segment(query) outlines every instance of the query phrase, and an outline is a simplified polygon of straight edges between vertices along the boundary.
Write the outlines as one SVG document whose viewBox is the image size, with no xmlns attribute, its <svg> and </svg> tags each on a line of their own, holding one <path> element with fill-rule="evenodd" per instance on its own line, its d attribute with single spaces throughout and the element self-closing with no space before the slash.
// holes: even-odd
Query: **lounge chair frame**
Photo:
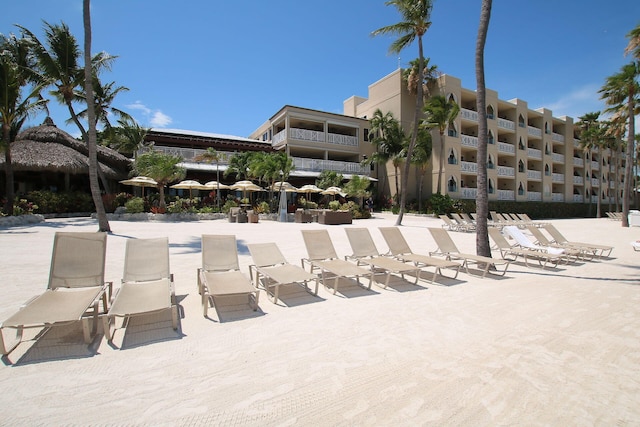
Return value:
<svg viewBox="0 0 640 427">
<path fill-rule="evenodd" d="M 278 247 L 276 243 L 259 243 L 247 245 L 253 260 L 255 263 L 249 266 L 250 277 L 257 289 L 261 284 L 266 293 L 268 298 L 276 305 L 279 297 L 279 290 L 281 286 L 290 285 L 297 285 L 302 287 L 308 292 L 317 296 L 319 285 L 319 279 L 317 274 L 313 274 L 308 272 L 299 266 L 288 263 Z M 311 290 L 308 284 L 311 281 L 315 281 L 315 291 Z"/>
<path fill-rule="evenodd" d="M 565 246 L 573 247 L 578 249 L 582 248 L 583 249 L 587 248 L 592 251 L 597 258 L 609 257 L 614 248 L 612 246 L 588 243 L 582 242 L 568 241 L 556 227 L 552 224 L 547 224 L 543 227 L 550 235 L 552 238 L 554 243 Z"/>
<path fill-rule="evenodd" d="M 16 313 L 0 324 L 0 351 L 6 356 L 21 343 L 24 329 L 31 328 L 49 328 L 81 321 L 83 333 L 84 343 L 90 344 L 96 332 L 100 312 L 100 304 L 102 300 L 102 312 L 106 311 L 108 306 L 107 298 L 112 294 L 112 282 L 104 282 L 107 233 L 67 232 L 56 232 L 54 239 L 48 284 L 45 292 L 25 302 Z M 3 329 L 14 329 L 17 337 L 10 344 L 4 339 Z M 89 319 L 94 319 L 90 328 Z"/>
<path fill-rule="evenodd" d="M 512 261 L 517 261 L 518 257 L 522 257 L 526 266 L 530 268 L 529 261 L 534 259 L 542 269 L 545 269 L 549 263 L 554 268 L 563 260 L 562 256 L 520 247 L 511 246 L 500 230 L 493 228 L 489 228 L 488 231 L 489 236 L 494 242 L 503 259 L 506 259 Z"/>
<path fill-rule="evenodd" d="M 469 267 L 470 264 L 476 264 L 482 272 L 481 278 L 485 278 L 488 273 L 497 276 L 504 276 L 506 273 L 511 261 L 504 259 L 495 259 L 477 255 L 461 253 L 445 229 L 427 228 L 435 241 L 438 248 L 436 251 L 430 252 L 430 255 L 437 255 L 445 257 L 448 260 L 453 260 L 455 259 L 463 261 L 463 266 L 467 274 L 471 274 Z M 490 271 L 492 266 L 495 268 L 497 273 Z M 504 266 L 503 270 L 499 270 L 498 266 Z"/>
<path fill-rule="evenodd" d="M 108 342 L 112 342 L 115 330 L 115 318 L 123 318 L 122 328 L 126 328 L 131 317 L 143 316 L 168 310 L 171 312 L 173 330 L 178 330 L 178 313 L 173 274 L 170 271 L 168 238 L 162 238 L 130 239 L 126 241 L 124 269 L 123 275 L 119 289 L 113 295 L 109 310 L 103 317 L 104 334 Z M 112 320 L 114 329 L 112 332 Z"/>
<path fill-rule="evenodd" d="M 235 235 L 202 235 L 202 266 L 197 271 L 197 284 L 203 308 L 203 316 L 208 317 L 209 306 L 215 307 L 215 298 L 247 295 L 248 303 L 257 312 L 259 300 L 259 289 L 252 285 L 252 281 L 240 271 L 237 250 L 237 244 Z"/>
<path fill-rule="evenodd" d="M 449 260 L 445 260 L 438 258 L 421 254 L 417 254 L 412 251 L 398 227 L 378 227 L 389 248 L 388 256 L 389 255 L 403 262 L 412 263 L 420 268 L 433 267 L 434 271 L 430 282 L 434 283 L 438 275 L 445 278 L 456 279 L 462 266 L 462 264 Z M 448 276 L 442 273 L 442 269 L 450 269 L 455 272 L 453 276 Z"/>
<path fill-rule="evenodd" d="M 360 277 L 369 277 L 369 282 L 366 289 L 371 289 L 374 272 L 363 268 L 355 264 L 338 257 L 327 230 L 302 230 L 303 239 L 307 250 L 308 258 L 301 258 L 301 263 L 303 270 L 308 264 L 311 274 L 315 269 L 320 270 L 323 285 L 328 289 L 327 280 L 329 276 L 333 276 L 333 294 L 337 294 L 340 277 L 350 277 L 354 278 L 359 286 L 366 288 L 360 281 Z"/>
</svg>

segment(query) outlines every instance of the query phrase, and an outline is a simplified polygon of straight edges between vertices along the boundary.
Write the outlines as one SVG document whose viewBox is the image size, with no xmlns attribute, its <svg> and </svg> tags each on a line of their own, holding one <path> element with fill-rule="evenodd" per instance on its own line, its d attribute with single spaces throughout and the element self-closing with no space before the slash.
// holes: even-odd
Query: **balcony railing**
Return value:
<svg viewBox="0 0 640 427">
<path fill-rule="evenodd" d="M 559 134 L 555 133 L 552 133 L 552 140 L 558 142 L 564 142 L 565 140 L 565 139 L 564 135 Z"/>
<path fill-rule="evenodd" d="M 541 180 L 542 178 L 542 173 L 539 171 L 531 170 L 527 170 L 527 178 L 530 179 L 537 180 Z"/>
<path fill-rule="evenodd" d="M 315 142 L 325 142 L 325 133 L 320 131 L 316 131 L 307 129 L 295 128 L 289 128 L 289 137 L 292 139 Z"/>
<path fill-rule="evenodd" d="M 557 183 L 564 183 L 565 175 L 560 173 L 552 173 L 552 182 Z"/>
<path fill-rule="evenodd" d="M 592 170 L 599 170 L 599 162 L 595 161 L 591 161 L 591 166 Z"/>
<path fill-rule="evenodd" d="M 582 203 L 584 199 L 582 195 L 574 194 L 573 197 L 573 202 L 576 203 Z"/>
<path fill-rule="evenodd" d="M 477 172 L 477 163 L 473 162 L 469 162 L 461 161 L 460 164 L 460 169 L 461 173 L 467 173 L 476 174 Z"/>
<path fill-rule="evenodd" d="M 479 138 L 468 135 L 462 134 L 461 137 L 461 145 L 476 148 L 478 147 L 478 139 Z"/>
<path fill-rule="evenodd" d="M 463 108 L 461 108 L 460 111 L 460 115 L 462 119 L 464 119 L 472 121 L 478 121 L 478 113 L 475 111 Z"/>
<path fill-rule="evenodd" d="M 498 151 L 501 152 L 506 153 L 515 154 L 515 146 L 512 144 L 507 143 L 503 142 L 498 142 Z"/>
<path fill-rule="evenodd" d="M 532 126 L 529 126 L 527 127 L 528 135 L 536 137 L 541 137 L 542 135 L 542 130 Z"/>
<path fill-rule="evenodd" d="M 552 161 L 555 163 L 564 163 L 565 159 L 565 156 L 562 154 L 556 153 L 552 153 Z"/>
<path fill-rule="evenodd" d="M 477 194 L 477 189 L 475 188 L 469 188 L 465 187 L 460 189 L 460 197 L 464 199 L 475 199 Z"/>
<path fill-rule="evenodd" d="M 542 199 L 542 193 L 540 192 L 527 191 L 527 200 L 530 201 L 541 201 Z"/>
<path fill-rule="evenodd" d="M 591 181 L 591 186 L 594 187 L 599 187 L 600 185 L 599 179 L 595 178 L 592 178 Z"/>
<path fill-rule="evenodd" d="M 370 166 L 362 166 L 360 163 L 318 159 L 294 157 L 293 162 L 296 171 L 302 171 L 321 172 L 325 170 L 335 171 L 341 173 L 366 175 L 370 174 Z"/>
<path fill-rule="evenodd" d="M 499 128 L 510 130 L 515 130 L 515 123 L 512 121 L 505 119 L 501 118 L 497 118 L 497 124 Z"/>
<path fill-rule="evenodd" d="M 582 158 L 574 157 L 573 158 L 573 164 L 574 166 L 578 166 L 583 167 L 584 165 L 584 160 Z"/>
<path fill-rule="evenodd" d="M 564 202 L 564 194 L 562 193 L 552 193 L 552 201 L 555 202 Z"/>
<path fill-rule="evenodd" d="M 498 200 L 511 200 L 511 201 L 515 200 L 515 192 L 512 190 L 497 190 L 497 196 Z"/>
<path fill-rule="evenodd" d="M 207 152 L 207 150 L 201 149 L 182 148 L 178 147 L 159 146 L 155 145 L 153 149 L 164 153 L 182 157 L 184 161 L 189 162 L 195 162 L 195 158 Z M 217 151 L 219 158 L 218 165 L 226 165 L 229 163 L 229 159 L 236 153 L 232 152 Z M 144 149 L 139 152 L 143 152 L 146 150 Z M 206 163 L 205 161 L 200 163 Z M 215 162 L 211 163 L 215 165 Z"/>
<path fill-rule="evenodd" d="M 276 146 L 286 141 L 286 130 L 287 129 L 283 130 L 274 135 L 272 141 L 272 145 Z"/>
<path fill-rule="evenodd" d="M 527 151 L 528 156 L 532 158 L 538 159 L 542 159 L 542 151 L 537 149 L 532 148 L 528 148 Z"/>
<path fill-rule="evenodd" d="M 358 138 L 352 136 L 332 133 L 328 133 L 327 142 L 334 144 L 358 147 Z"/>
<path fill-rule="evenodd" d="M 573 176 L 573 184 L 576 185 L 582 185 L 584 184 L 584 180 L 582 176 Z"/>
<path fill-rule="evenodd" d="M 497 169 L 497 174 L 498 176 L 507 177 L 514 177 L 515 175 L 515 170 L 513 167 L 503 166 L 498 166 Z"/>
</svg>

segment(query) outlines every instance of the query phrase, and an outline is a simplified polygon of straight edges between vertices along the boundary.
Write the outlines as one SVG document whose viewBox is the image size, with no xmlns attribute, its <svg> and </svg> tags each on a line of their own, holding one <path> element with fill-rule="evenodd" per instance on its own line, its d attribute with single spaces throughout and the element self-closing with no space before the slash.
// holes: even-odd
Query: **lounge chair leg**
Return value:
<svg viewBox="0 0 640 427">
<path fill-rule="evenodd" d="M 81 323 L 82 321 L 82 325 L 84 341 L 86 344 L 90 344 L 92 340 L 91 339 L 92 336 L 90 331 L 89 320 L 88 318 L 82 318 Z"/>
<path fill-rule="evenodd" d="M 12 350 L 16 348 L 21 341 L 22 340 L 23 328 L 18 328 L 16 331 L 16 339 L 10 347 L 7 347 L 5 342 L 4 337 L 3 329 L 0 329 L 0 351 L 2 351 L 2 355 L 8 355 Z"/>
<path fill-rule="evenodd" d="M 111 342 L 112 338 L 110 326 L 110 320 L 108 315 L 104 315 L 103 318 L 103 325 L 104 335 L 108 342 Z"/>
<path fill-rule="evenodd" d="M 172 315 L 172 324 L 173 330 L 177 330 L 178 328 L 178 312 L 177 307 L 176 305 L 172 305 L 171 309 Z"/>
</svg>

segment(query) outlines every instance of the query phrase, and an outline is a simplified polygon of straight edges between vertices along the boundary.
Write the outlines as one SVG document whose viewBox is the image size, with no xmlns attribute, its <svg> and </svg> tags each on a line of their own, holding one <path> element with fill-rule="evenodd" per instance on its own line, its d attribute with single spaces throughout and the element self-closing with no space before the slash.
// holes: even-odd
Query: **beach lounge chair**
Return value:
<svg viewBox="0 0 640 427">
<path fill-rule="evenodd" d="M 239 266 L 236 237 L 232 235 L 202 235 L 202 267 L 197 270 L 198 288 L 201 298 L 204 318 L 208 316 L 208 308 L 215 305 L 215 298 L 247 295 L 249 304 L 255 312 L 258 308 L 259 296 L 259 290 L 253 286 L 251 280 L 240 271 Z"/>
<path fill-rule="evenodd" d="M 449 278 L 455 279 L 459 273 L 462 264 L 452 261 L 421 254 L 417 254 L 413 253 L 401 232 L 399 228 L 395 227 L 380 227 L 379 229 L 389 248 L 389 254 L 400 261 L 412 263 L 422 268 L 431 267 L 435 268 L 431 281 L 432 284 L 438 275 Z M 442 269 L 450 269 L 456 271 L 452 277 L 447 276 L 442 273 Z"/>
<path fill-rule="evenodd" d="M 167 310 L 171 310 L 173 330 L 178 330 L 178 314 L 174 288 L 173 276 L 170 271 L 168 238 L 163 238 L 131 239 L 126 241 L 124 268 L 122 280 L 120 287 L 114 294 L 108 313 L 103 316 L 104 332 L 108 342 L 112 341 L 111 321 L 118 317 L 125 319 L 124 326 L 131 317 L 151 314 Z"/>
<path fill-rule="evenodd" d="M 567 245 L 563 245 L 555 243 L 547 238 L 543 232 L 538 227 L 532 226 L 528 226 L 527 229 L 532 235 L 535 240 L 534 243 L 535 244 L 547 247 L 552 247 L 564 249 L 566 253 L 579 259 L 590 260 L 596 256 L 596 252 L 594 249 L 585 247 L 575 247 Z"/>
<path fill-rule="evenodd" d="M 344 228 L 354 254 L 345 257 L 345 259 L 354 259 L 358 265 L 364 264 L 370 266 L 372 270 L 378 269 L 386 272 L 386 276 L 383 288 L 387 288 L 392 273 L 401 275 L 403 280 L 406 273 L 413 273 L 415 276 L 415 283 L 417 284 L 420 278 L 421 268 L 413 264 L 409 264 L 380 254 L 377 249 L 369 231 L 367 228 Z"/>
<path fill-rule="evenodd" d="M 553 254 L 515 246 L 510 244 L 500 230 L 493 228 L 488 228 L 489 237 L 494 241 L 503 259 L 507 259 L 512 261 L 516 261 L 518 257 L 522 257 L 527 267 L 529 267 L 529 260 L 536 260 L 543 269 L 546 268 L 547 264 L 551 264 L 555 268 L 559 262 L 563 260 L 562 256 L 558 254 Z"/>
<path fill-rule="evenodd" d="M 436 243 L 438 247 L 437 251 L 430 252 L 430 255 L 439 255 L 443 256 L 448 260 L 457 259 L 462 260 L 467 274 L 471 274 L 469 268 L 469 264 L 476 264 L 482 271 L 481 277 L 484 278 L 490 271 L 493 266 L 498 273 L 491 272 L 493 274 L 502 276 L 505 275 L 511 260 L 497 259 L 471 254 L 461 253 L 445 229 L 428 228 L 429 231 Z M 500 266 L 504 270 L 499 270 Z"/>
<path fill-rule="evenodd" d="M 24 328 L 49 328 L 81 321 L 84 340 L 89 345 L 97 327 L 100 299 L 103 303 L 103 311 L 107 306 L 107 289 L 111 293 L 111 283 L 104 283 L 106 244 L 107 233 L 69 232 L 57 232 L 54 237 L 53 248 L 47 289 L 41 294 L 27 301 L 20 310 L 0 324 L 0 349 L 3 355 L 10 353 L 21 341 Z M 7 329 L 16 330 L 16 338 L 8 346 L 3 333 Z M 93 316 L 93 323 L 90 329 L 89 316 Z"/>
<path fill-rule="evenodd" d="M 261 283 L 269 299 L 274 303 L 278 303 L 279 287 L 286 285 L 301 285 L 307 292 L 311 292 L 308 286 L 308 281 L 315 280 L 315 289 L 314 294 L 317 295 L 319 283 L 318 276 L 310 273 L 299 266 L 288 263 L 278 247 L 276 243 L 258 243 L 247 245 L 253 260 L 253 264 L 249 268 L 251 279 L 254 280 L 254 285 L 257 289 L 260 283 Z M 270 289 L 274 289 L 272 298 Z"/>
<path fill-rule="evenodd" d="M 530 240 L 523 232 L 523 231 L 514 226 L 508 226 L 503 228 L 504 233 L 515 240 L 517 245 L 521 247 L 537 251 L 551 254 L 562 255 L 564 260 L 568 263 L 573 259 L 580 259 L 580 251 L 567 247 L 561 247 L 557 245 L 543 245 L 537 244 Z"/>
<path fill-rule="evenodd" d="M 373 272 L 348 261 L 338 258 L 334 247 L 327 230 L 321 230 L 302 230 L 303 239 L 308 254 L 308 258 L 301 258 L 302 267 L 305 268 L 305 263 L 309 264 L 311 273 L 316 269 L 321 270 L 322 281 L 323 285 L 327 288 L 327 274 L 331 274 L 334 278 L 333 294 L 337 293 L 339 279 L 342 277 L 354 277 L 359 286 L 362 286 L 360 282 L 360 277 L 369 277 L 368 289 L 370 289 L 373 279 Z"/>
<path fill-rule="evenodd" d="M 553 224 L 547 224 L 544 228 L 550 235 L 555 243 L 560 245 L 573 247 L 576 248 L 588 248 L 594 251 L 595 255 L 599 257 L 609 256 L 614 248 L 611 246 L 598 244 L 578 242 L 572 241 L 568 241 L 561 233 Z"/>
<path fill-rule="evenodd" d="M 451 215 L 453 219 L 458 225 L 460 230 L 462 231 L 469 232 L 474 231 L 476 230 L 476 226 L 472 222 L 468 222 L 464 219 L 462 218 L 460 214 L 455 213 L 451 213 Z"/>
<path fill-rule="evenodd" d="M 443 220 L 444 224 L 443 223 L 442 228 L 446 228 L 450 231 L 459 231 L 459 224 L 455 222 L 450 218 L 446 215 L 442 214 L 443 215 L 439 215 L 439 218 Z"/>
<path fill-rule="evenodd" d="M 638 241 L 632 241 L 631 244 L 634 251 L 640 251 L 640 240 L 636 240 Z"/>
</svg>

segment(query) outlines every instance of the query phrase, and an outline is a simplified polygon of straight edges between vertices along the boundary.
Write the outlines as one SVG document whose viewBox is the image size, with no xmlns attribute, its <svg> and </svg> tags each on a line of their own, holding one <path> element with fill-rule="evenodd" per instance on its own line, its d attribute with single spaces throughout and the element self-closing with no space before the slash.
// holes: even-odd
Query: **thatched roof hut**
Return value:
<svg viewBox="0 0 640 427">
<path fill-rule="evenodd" d="M 69 134 L 55 126 L 51 121 L 46 124 L 30 128 L 20 133 L 11 147 L 13 171 L 37 171 L 58 172 L 73 174 L 88 174 L 89 167 L 88 150 L 86 144 L 75 139 Z M 100 170 L 110 179 L 125 179 L 128 175 L 130 160 L 116 151 L 106 147 L 99 146 L 97 154 Z M 4 152 L 0 152 L 0 169 L 4 169 L 5 158 Z"/>
</svg>

